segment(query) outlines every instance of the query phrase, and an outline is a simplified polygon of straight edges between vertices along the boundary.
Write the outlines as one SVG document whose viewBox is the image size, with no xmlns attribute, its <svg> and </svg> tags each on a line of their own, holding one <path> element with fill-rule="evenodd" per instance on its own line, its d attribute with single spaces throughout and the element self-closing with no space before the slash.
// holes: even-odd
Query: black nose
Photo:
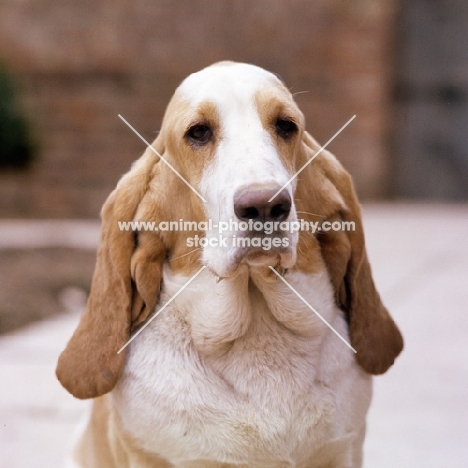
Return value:
<svg viewBox="0 0 468 468">
<path fill-rule="evenodd" d="M 291 198 L 287 190 L 283 189 L 270 203 L 269 201 L 276 193 L 280 187 L 270 189 L 244 189 L 237 193 L 234 198 L 234 212 L 239 219 L 245 221 L 251 220 L 264 222 L 269 221 L 282 221 L 288 218 L 291 208 Z"/>
</svg>

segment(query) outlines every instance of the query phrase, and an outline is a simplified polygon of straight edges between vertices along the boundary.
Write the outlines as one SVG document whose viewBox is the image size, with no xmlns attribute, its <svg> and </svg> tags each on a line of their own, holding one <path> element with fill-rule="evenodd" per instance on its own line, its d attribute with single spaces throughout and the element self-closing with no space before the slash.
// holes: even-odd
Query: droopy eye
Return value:
<svg viewBox="0 0 468 468">
<path fill-rule="evenodd" d="M 291 120 L 287 119 L 279 118 L 276 121 L 275 126 L 277 134 L 284 139 L 289 139 L 297 132 L 298 128 L 296 124 Z"/>
<path fill-rule="evenodd" d="M 212 139 L 213 133 L 211 128 L 207 125 L 202 124 L 198 124 L 193 126 L 188 130 L 186 135 L 191 142 L 199 145 L 203 145 L 207 143 Z"/>
</svg>

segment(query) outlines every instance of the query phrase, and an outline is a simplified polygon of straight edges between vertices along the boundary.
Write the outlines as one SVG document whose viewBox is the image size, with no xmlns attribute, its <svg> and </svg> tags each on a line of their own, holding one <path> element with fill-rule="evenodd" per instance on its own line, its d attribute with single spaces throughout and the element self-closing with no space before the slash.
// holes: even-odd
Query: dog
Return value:
<svg viewBox="0 0 468 468">
<path fill-rule="evenodd" d="M 403 348 L 403 338 L 376 291 L 366 253 L 360 209 L 351 178 L 334 156 L 324 149 L 305 130 L 304 117 L 287 88 L 277 76 L 254 65 L 222 61 L 189 76 L 181 83 L 168 105 L 158 137 L 122 178 L 103 206 L 101 239 L 88 303 L 77 328 L 58 361 L 57 376 L 63 386 L 78 399 L 95 399 L 72 452 L 68 466 L 84 468 L 235 467 L 361 468 L 366 415 L 371 400 L 372 376 L 386 372 Z M 122 229 L 123 222 L 152 223 L 157 229 Z M 193 230 L 176 229 L 188 221 Z M 345 225 L 351 229 L 334 229 Z"/>
</svg>

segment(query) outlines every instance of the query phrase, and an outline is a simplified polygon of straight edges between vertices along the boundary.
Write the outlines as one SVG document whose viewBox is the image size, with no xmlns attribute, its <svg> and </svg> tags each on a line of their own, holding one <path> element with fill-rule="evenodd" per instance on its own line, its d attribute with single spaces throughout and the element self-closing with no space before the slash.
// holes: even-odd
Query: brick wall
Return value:
<svg viewBox="0 0 468 468">
<path fill-rule="evenodd" d="M 17 73 L 23 88 L 23 99 L 41 143 L 41 153 L 30 171 L 0 173 L 0 217 L 97 217 L 102 203 L 121 175 L 144 150 L 144 144 L 116 117 L 120 112 L 150 141 L 156 135 L 166 105 L 174 89 L 187 74 L 219 60 L 230 59 L 255 63 L 280 75 L 292 91 L 306 116 L 309 131 L 323 144 L 355 113 L 358 119 L 329 147 L 352 173 L 362 198 L 385 197 L 388 178 L 388 140 L 390 132 L 390 94 L 393 77 L 392 46 L 396 0 L 290 0 L 200 0 L 159 1 L 149 0 L 66 0 L 2 0 L 0 7 L 0 57 Z"/>
</svg>

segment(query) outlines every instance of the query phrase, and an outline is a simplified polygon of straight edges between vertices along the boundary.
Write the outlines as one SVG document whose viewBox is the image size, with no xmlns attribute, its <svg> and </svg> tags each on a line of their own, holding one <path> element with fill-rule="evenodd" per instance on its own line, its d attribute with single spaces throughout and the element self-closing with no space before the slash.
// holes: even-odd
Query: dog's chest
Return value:
<svg viewBox="0 0 468 468">
<path fill-rule="evenodd" d="M 192 460 L 215 460 L 233 463 L 250 463 L 254 460 L 274 466 L 274 462 L 295 464 L 298 454 L 304 453 L 304 447 L 320 447 L 326 440 L 336 437 L 334 424 L 337 405 L 334 393 L 327 382 L 321 380 L 321 372 L 317 365 L 321 358 L 321 336 L 301 336 L 277 322 L 261 301 L 253 301 L 249 328 L 244 335 L 217 348 L 210 345 L 207 352 L 194 344 L 191 325 L 187 323 L 185 314 L 175 306 L 168 308 L 150 324 L 132 344 L 123 376 L 112 394 L 125 428 L 148 452 L 155 452 L 175 463 Z"/>
</svg>

